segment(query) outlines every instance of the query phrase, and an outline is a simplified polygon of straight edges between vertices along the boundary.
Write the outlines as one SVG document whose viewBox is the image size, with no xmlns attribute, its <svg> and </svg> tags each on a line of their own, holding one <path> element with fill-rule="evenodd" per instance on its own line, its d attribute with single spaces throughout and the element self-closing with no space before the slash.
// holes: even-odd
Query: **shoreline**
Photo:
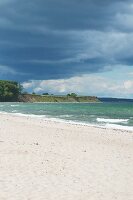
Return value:
<svg viewBox="0 0 133 200">
<path fill-rule="evenodd" d="M 133 127 L 128 126 L 124 126 L 115 124 L 108 124 L 111 126 L 103 126 L 97 125 L 86 123 L 80 122 L 76 122 L 59 118 L 57 118 L 49 117 L 49 118 L 43 115 L 28 114 L 18 113 L 10 113 L 2 111 L 0 111 L 0 116 L 1 114 L 6 115 L 8 115 L 22 117 L 27 117 L 32 118 L 41 119 L 45 122 L 49 121 L 50 122 L 55 122 L 64 124 L 68 124 L 73 125 L 86 127 L 91 128 L 105 129 L 106 131 L 106 129 L 119 131 L 133 133 Z"/>
<path fill-rule="evenodd" d="M 54 200 L 113 200 L 115 199 L 120 200 L 133 200 L 133 172 L 132 168 L 133 164 L 133 133 L 119 130 L 107 129 L 103 129 L 62 123 L 43 120 L 38 118 L 25 117 L 0 113 L 0 185 L 0 199 L 13 200 L 25 199 L 26 200 L 43 200 L 41 199 Z"/>
</svg>

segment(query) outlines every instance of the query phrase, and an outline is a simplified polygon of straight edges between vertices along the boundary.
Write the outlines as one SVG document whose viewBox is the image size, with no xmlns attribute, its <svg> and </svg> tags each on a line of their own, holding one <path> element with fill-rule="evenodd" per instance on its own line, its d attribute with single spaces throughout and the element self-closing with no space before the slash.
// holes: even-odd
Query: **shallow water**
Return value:
<svg viewBox="0 0 133 200">
<path fill-rule="evenodd" d="M 5 112 L 17 114 L 23 114 L 35 116 L 57 120 L 64 120 L 68 122 L 80 123 L 92 125 L 97 126 L 108 127 L 133 130 L 133 103 L 131 102 L 118 103 L 114 102 L 116 103 L 0 103 L 0 112 Z"/>
</svg>

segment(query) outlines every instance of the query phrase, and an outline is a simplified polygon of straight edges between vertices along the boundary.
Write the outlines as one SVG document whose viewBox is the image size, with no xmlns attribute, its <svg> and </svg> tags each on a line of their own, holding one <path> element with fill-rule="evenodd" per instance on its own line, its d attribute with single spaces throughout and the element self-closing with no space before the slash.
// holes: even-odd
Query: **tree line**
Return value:
<svg viewBox="0 0 133 200">
<path fill-rule="evenodd" d="M 19 94 L 20 96 L 22 90 L 22 86 L 17 82 L 13 81 L 10 81 L 0 80 L 0 101 L 3 102 L 14 101 L 18 101 L 19 97 Z"/>
</svg>

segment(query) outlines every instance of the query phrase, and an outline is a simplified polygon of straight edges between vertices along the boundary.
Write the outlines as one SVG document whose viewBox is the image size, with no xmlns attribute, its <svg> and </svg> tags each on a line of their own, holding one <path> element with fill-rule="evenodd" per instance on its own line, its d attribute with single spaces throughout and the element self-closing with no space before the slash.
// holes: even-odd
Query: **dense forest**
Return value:
<svg viewBox="0 0 133 200">
<path fill-rule="evenodd" d="M 12 81 L 8 81 L 0 80 L 0 101 L 3 102 L 14 101 L 18 101 L 19 97 L 19 96 L 21 93 L 22 87 L 18 82 Z"/>
</svg>

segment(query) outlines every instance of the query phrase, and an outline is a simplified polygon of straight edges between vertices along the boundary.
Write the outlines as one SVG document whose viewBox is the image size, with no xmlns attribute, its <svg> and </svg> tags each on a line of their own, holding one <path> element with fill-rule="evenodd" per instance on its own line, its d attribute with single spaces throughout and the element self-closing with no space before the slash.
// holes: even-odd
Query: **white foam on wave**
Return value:
<svg viewBox="0 0 133 200">
<path fill-rule="evenodd" d="M 128 122 L 129 119 L 111 119 L 101 118 L 97 118 L 97 121 L 100 122 L 113 123 L 123 123 Z"/>
<path fill-rule="evenodd" d="M 106 123 L 105 128 L 117 129 L 122 130 L 133 131 L 133 127 L 128 126 L 124 126 L 115 124 L 107 124 Z"/>
<path fill-rule="evenodd" d="M 9 105 L 12 107 L 18 107 L 20 105 Z"/>
<path fill-rule="evenodd" d="M 73 115 L 68 115 L 70 114 L 66 115 L 68 114 L 64 115 L 59 115 L 59 117 L 65 117 L 66 118 L 73 117 Z"/>
<path fill-rule="evenodd" d="M 121 130 L 129 131 L 133 131 L 133 125 L 132 127 L 119 125 L 111 123 L 112 124 L 108 123 L 104 124 L 106 125 L 91 124 L 86 122 L 82 122 L 70 120 L 61 119 L 59 118 L 49 117 L 45 115 L 39 115 L 31 114 L 15 113 L 3 112 L 3 111 L 1 112 L 0 110 L 0 113 L 5 114 L 15 115 L 17 116 L 24 117 L 39 118 L 37 119 L 41 118 L 45 120 L 46 121 L 51 121 L 69 124 L 71 124 L 85 126 L 100 128 L 114 129 Z"/>
<path fill-rule="evenodd" d="M 92 127 L 98 128 L 111 129 L 122 130 L 129 131 L 133 131 L 133 127 L 125 126 L 114 124 L 108 124 L 108 123 L 105 125 L 91 124 L 86 122 L 82 122 L 70 120 L 68 120 L 57 118 L 51 118 L 53 117 L 48 118 L 46 115 L 44 118 L 44 120 L 48 121 L 47 120 L 49 121 L 63 123 L 67 124 L 78 125 Z"/>
<path fill-rule="evenodd" d="M 44 115 L 40 115 L 30 114 L 16 113 L 10 113 L 17 116 L 29 117 L 40 118 L 44 118 L 46 116 Z"/>
</svg>

